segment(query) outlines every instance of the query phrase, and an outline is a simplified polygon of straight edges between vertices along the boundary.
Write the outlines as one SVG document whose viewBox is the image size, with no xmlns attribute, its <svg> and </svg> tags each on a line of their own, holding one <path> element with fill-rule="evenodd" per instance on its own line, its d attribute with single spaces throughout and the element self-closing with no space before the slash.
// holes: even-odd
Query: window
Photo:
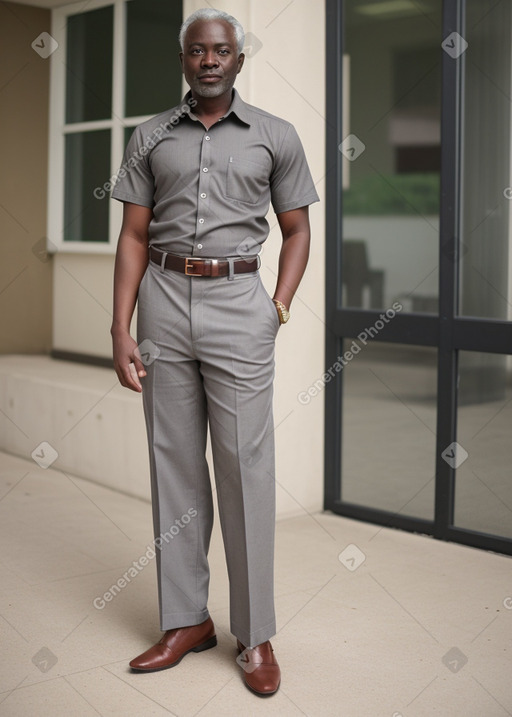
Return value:
<svg viewBox="0 0 512 717">
<path fill-rule="evenodd" d="M 361 154 L 344 162 L 349 166 L 349 180 L 343 187 L 342 299 L 345 306 L 362 309 L 388 308 L 396 301 L 402 302 L 406 311 L 436 313 L 438 309 L 438 284 L 441 112 L 442 8 L 440 3 L 430 0 L 421 13 L 412 2 L 396 16 L 389 3 L 361 2 L 357 0 L 344 0 L 344 115 L 343 138 L 352 135 L 360 144 Z"/>
<path fill-rule="evenodd" d="M 80 12 L 83 5 L 70 5 L 53 11 L 52 35 L 59 45 L 51 57 L 51 87 L 48 237 L 57 250 L 110 253 L 114 251 L 121 220 L 122 206 L 110 200 L 111 179 L 120 166 L 125 145 L 134 127 L 153 116 L 179 103 L 182 95 L 181 71 L 177 55 L 179 51 L 178 34 L 182 19 L 182 3 L 157 0 L 98 0 L 88 3 L 86 11 Z"/>
<path fill-rule="evenodd" d="M 325 387 L 325 507 L 341 515 L 422 533 L 512 555 L 511 483 L 512 371 L 511 342 L 512 315 L 511 56 L 512 4 L 485 0 L 403 2 L 364 0 L 327 0 L 326 173 L 331 179 L 326 188 L 326 370 L 340 368 Z M 443 166 L 439 177 L 439 141 Z M 343 162 L 349 163 L 348 181 Z"/>
</svg>

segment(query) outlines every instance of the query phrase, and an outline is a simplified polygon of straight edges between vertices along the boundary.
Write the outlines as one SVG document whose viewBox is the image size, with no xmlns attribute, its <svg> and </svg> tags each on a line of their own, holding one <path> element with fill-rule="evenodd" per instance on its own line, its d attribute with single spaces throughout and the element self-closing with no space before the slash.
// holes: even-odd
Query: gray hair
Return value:
<svg viewBox="0 0 512 717">
<path fill-rule="evenodd" d="M 243 51 L 245 36 L 243 28 L 240 22 L 231 15 L 223 11 L 211 8 L 202 8 L 192 13 L 182 24 L 180 29 L 179 38 L 180 45 L 182 50 L 184 49 L 184 42 L 186 33 L 191 24 L 198 20 L 223 20 L 227 22 L 233 27 L 237 43 L 238 54 Z"/>
</svg>

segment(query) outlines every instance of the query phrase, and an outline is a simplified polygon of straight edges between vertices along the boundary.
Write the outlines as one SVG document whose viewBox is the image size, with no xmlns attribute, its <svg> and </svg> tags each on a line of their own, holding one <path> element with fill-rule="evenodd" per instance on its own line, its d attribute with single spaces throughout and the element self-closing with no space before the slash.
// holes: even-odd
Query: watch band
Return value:
<svg viewBox="0 0 512 717">
<path fill-rule="evenodd" d="M 276 299 L 272 299 L 275 305 L 278 313 L 280 324 L 284 324 L 288 321 L 290 317 L 290 313 L 286 306 L 280 301 Z"/>
</svg>

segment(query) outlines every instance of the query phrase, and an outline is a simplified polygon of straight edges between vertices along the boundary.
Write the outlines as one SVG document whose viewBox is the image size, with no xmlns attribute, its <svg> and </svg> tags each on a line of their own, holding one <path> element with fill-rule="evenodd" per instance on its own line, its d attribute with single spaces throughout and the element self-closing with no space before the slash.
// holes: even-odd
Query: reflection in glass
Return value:
<svg viewBox="0 0 512 717">
<path fill-rule="evenodd" d="M 80 133 L 67 134 L 65 148 L 65 195 L 64 218 L 64 241 L 108 242 L 109 201 L 108 195 L 96 197 L 93 193 L 97 187 L 101 188 L 110 178 L 110 129 Z"/>
<path fill-rule="evenodd" d="M 178 36 L 182 18 L 182 2 L 162 2 L 162 0 L 133 0 L 127 4 L 126 79 L 125 106 L 125 117 L 159 113 L 178 104 L 181 98 L 181 68 L 178 58 L 179 47 Z"/>
<path fill-rule="evenodd" d="M 436 349 L 378 342 L 366 343 L 344 339 L 344 351 L 354 355 L 343 368 L 342 500 L 348 502 L 425 519 L 432 520 L 434 515 L 437 354 Z"/>
<path fill-rule="evenodd" d="M 134 131 L 134 127 L 130 126 L 131 127 L 124 127 L 124 145 L 122 146 L 126 147 Z"/>
<path fill-rule="evenodd" d="M 512 481 L 511 477 L 512 451 L 511 445 L 512 425 L 512 356 L 471 352 L 459 352 L 459 400 L 457 441 L 462 448 L 457 460 L 461 462 L 456 472 L 455 507 L 454 524 L 459 527 L 512 538 Z"/>
<path fill-rule="evenodd" d="M 439 181 L 440 173 L 441 3 L 433 0 L 422 1 L 420 9 L 413 3 L 403 3 L 401 10 L 386 3 L 363 4 L 357 0 L 345 2 L 344 121 L 343 138 L 352 133 L 365 145 L 364 151 L 352 160 L 344 159 L 342 278 L 344 306 L 378 309 L 388 307 L 396 300 L 402 301 L 406 311 L 438 312 Z"/>
<path fill-rule="evenodd" d="M 511 169 L 511 76 L 512 46 L 510 41 L 512 30 L 512 8 L 509 2 L 496 3 L 491 0 L 474 0 L 467 3 L 466 16 L 466 39 L 471 49 L 471 57 L 464 62 L 463 165 L 461 235 L 461 282 L 460 311 L 461 315 L 512 320 L 512 249 L 510 225 L 510 214 L 512 210 Z"/>
<path fill-rule="evenodd" d="M 66 122 L 69 123 L 107 119 L 111 118 L 112 86 L 113 20 L 113 6 L 107 7 L 79 14 L 69 16 L 67 23 L 66 95 Z"/>
</svg>

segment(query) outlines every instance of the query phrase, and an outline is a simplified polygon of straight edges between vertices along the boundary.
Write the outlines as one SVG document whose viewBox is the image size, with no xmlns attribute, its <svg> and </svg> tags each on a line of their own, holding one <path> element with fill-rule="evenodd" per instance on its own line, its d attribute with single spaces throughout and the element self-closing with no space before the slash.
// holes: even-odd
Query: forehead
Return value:
<svg viewBox="0 0 512 717">
<path fill-rule="evenodd" d="M 205 45 L 208 44 L 225 44 L 236 45 L 236 39 L 234 29 L 231 24 L 224 20 L 217 19 L 215 20 L 197 20 L 191 24 L 186 33 L 185 38 L 185 44 L 190 45 L 196 43 Z"/>
</svg>

